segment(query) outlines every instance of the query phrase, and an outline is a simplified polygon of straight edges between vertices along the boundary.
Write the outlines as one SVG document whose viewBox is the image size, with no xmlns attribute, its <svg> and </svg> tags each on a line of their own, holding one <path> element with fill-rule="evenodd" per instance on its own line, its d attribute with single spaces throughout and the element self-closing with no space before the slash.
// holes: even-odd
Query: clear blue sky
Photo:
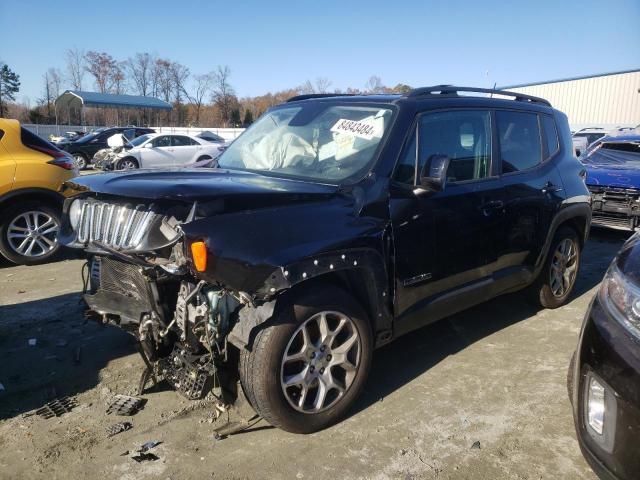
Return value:
<svg viewBox="0 0 640 480">
<path fill-rule="evenodd" d="M 600 1 L 504 1 L 317 1 L 185 1 L 0 0 L 0 58 L 22 77 L 21 95 L 33 101 L 42 95 L 42 76 L 48 67 L 64 68 L 64 50 L 73 47 L 107 52 L 119 60 L 145 51 L 182 62 L 195 74 L 211 71 L 216 65 L 229 65 L 232 71 L 231 81 L 239 96 L 256 95 L 302 84 L 305 80 L 323 76 L 333 80 L 332 88 L 362 87 L 371 75 L 379 75 L 386 86 L 401 83 L 418 86 L 446 83 L 479 86 L 514 84 L 640 67 L 640 0 Z M 85 89 L 93 85 L 87 74 Z"/>
</svg>

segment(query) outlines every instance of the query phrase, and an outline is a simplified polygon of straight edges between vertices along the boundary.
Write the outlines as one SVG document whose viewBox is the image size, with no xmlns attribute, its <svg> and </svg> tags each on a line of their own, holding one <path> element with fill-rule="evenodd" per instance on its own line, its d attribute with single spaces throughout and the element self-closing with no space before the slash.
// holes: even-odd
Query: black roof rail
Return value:
<svg viewBox="0 0 640 480">
<path fill-rule="evenodd" d="M 286 103 L 303 100 L 315 98 L 327 98 L 331 97 L 350 96 L 354 96 L 354 94 L 346 93 L 320 93 L 316 94 L 304 94 L 295 96 L 290 98 L 286 100 Z"/>
<path fill-rule="evenodd" d="M 517 101 L 524 101 L 534 103 L 538 103 L 551 106 L 550 102 L 542 98 L 510 91 L 503 90 L 489 89 L 470 87 L 461 87 L 450 85 L 436 85 L 438 86 L 425 87 L 413 89 L 404 95 L 411 98 L 436 94 L 445 95 L 452 95 L 457 96 L 458 92 L 469 92 L 493 94 L 513 97 Z"/>
</svg>

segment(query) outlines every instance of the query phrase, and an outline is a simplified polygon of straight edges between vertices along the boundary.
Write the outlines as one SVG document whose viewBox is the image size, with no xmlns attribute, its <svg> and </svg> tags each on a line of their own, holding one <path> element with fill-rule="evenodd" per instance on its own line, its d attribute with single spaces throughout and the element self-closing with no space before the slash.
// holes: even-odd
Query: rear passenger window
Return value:
<svg viewBox="0 0 640 480">
<path fill-rule="evenodd" d="M 505 111 L 497 111 L 496 114 L 503 173 L 511 173 L 529 169 L 541 163 L 542 157 L 538 115 L 533 113 Z"/>
<path fill-rule="evenodd" d="M 446 112 L 436 112 L 423 115 L 420 119 L 418 129 L 418 157 L 420 170 L 434 155 L 447 155 L 450 159 L 448 174 L 448 181 L 455 182 L 482 179 L 490 176 L 491 156 L 491 117 L 489 111 L 473 110 L 457 110 Z"/>
<path fill-rule="evenodd" d="M 556 154 L 559 149 L 559 141 L 556 127 L 553 118 L 547 115 L 542 115 L 540 116 L 542 128 L 544 132 L 545 137 L 547 146 L 547 158 L 548 158 Z"/>
</svg>

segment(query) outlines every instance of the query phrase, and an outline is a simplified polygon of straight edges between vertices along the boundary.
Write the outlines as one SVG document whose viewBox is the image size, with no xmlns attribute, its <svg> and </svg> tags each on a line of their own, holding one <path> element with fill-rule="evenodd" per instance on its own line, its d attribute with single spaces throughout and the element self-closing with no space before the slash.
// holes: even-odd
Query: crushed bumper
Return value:
<svg viewBox="0 0 640 480">
<path fill-rule="evenodd" d="M 591 193 L 593 214 L 592 219 L 592 225 L 615 229 L 633 231 L 640 225 L 640 190 L 590 185 L 588 187 Z"/>
</svg>

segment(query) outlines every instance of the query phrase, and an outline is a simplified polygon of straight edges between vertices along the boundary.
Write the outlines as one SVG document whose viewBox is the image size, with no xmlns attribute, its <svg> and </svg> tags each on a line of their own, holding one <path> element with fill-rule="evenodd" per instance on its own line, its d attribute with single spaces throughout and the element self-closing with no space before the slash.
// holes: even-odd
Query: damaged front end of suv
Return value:
<svg viewBox="0 0 640 480">
<path fill-rule="evenodd" d="M 141 380 L 141 391 L 149 376 L 162 377 L 188 399 L 201 399 L 214 387 L 220 387 L 218 365 L 227 358 L 227 336 L 230 326 L 230 318 L 247 299 L 216 284 L 210 284 L 198 279 L 191 259 L 185 249 L 185 235 L 180 225 L 194 220 L 198 209 L 196 201 L 182 204 L 165 201 L 142 201 L 134 204 L 130 198 L 122 199 L 114 198 L 104 199 L 89 195 L 81 195 L 67 205 L 69 228 L 69 246 L 85 248 L 89 254 L 85 278 L 84 298 L 89 315 L 108 323 L 113 323 L 136 336 L 148 367 Z"/>
</svg>

